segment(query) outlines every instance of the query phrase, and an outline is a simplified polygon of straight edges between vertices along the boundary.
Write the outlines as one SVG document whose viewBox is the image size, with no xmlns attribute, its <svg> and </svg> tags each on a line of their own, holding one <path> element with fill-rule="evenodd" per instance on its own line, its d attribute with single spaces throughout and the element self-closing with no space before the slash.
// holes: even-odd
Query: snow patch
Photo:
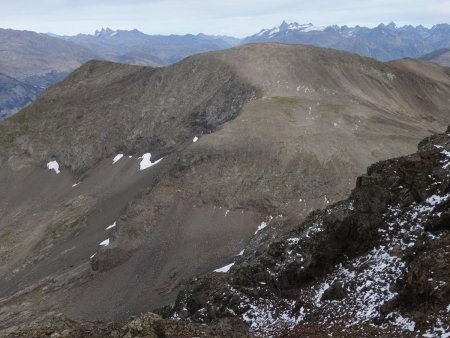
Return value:
<svg viewBox="0 0 450 338">
<path fill-rule="evenodd" d="M 450 197 L 450 193 L 444 196 L 434 195 L 430 197 L 426 200 L 427 203 L 433 206 L 441 204 L 443 202 L 447 201 Z"/>
<path fill-rule="evenodd" d="M 116 155 L 113 159 L 113 164 L 114 164 L 120 160 L 124 155 L 123 154 L 120 154 Z"/>
<path fill-rule="evenodd" d="M 108 226 L 105 230 L 109 230 L 115 227 L 116 227 L 116 222 L 114 222 L 114 223 Z"/>
<path fill-rule="evenodd" d="M 198 137 L 196 135 L 193 139 L 193 141 L 194 143 L 198 141 Z"/>
<path fill-rule="evenodd" d="M 160 159 L 154 162 L 151 161 L 151 153 L 146 153 L 137 159 L 142 159 L 140 163 L 140 169 L 141 171 L 151 167 L 155 165 L 160 162 L 163 158 Z"/>
<path fill-rule="evenodd" d="M 258 232 L 268 226 L 267 225 L 267 224 L 264 220 L 258 227 L 256 231 L 255 232 L 256 235 Z"/>
<path fill-rule="evenodd" d="M 231 263 L 231 264 L 225 266 L 221 268 L 214 270 L 214 272 L 225 273 L 229 271 L 230 269 L 235 263 Z"/>
<path fill-rule="evenodd" d="M 411 331 L 409 332 L 414 332 L 416 323 L 413 321 L 407 318 L 402 316 L 401 314 L 397 314 L 396 317 L 395 321 L 392 324 L 401 328 L 404 330 Z M 388 319 L 391 314 L 390 314 L 387 317 Z"/>
<path fill-rule="evenodd" d="M 58 162 L 56 161 L 51 161 L 47 163 L 47 167 L 49 170 L 53 170 L 58 174 L 60 173 L 59 166 Z"/>
<path fill-rule="evenodd" d="M 109 238 L 103 241 L 98 245 L 102 246 L 108 246 L 110 244 L 110 240 Z"/>
</svg>

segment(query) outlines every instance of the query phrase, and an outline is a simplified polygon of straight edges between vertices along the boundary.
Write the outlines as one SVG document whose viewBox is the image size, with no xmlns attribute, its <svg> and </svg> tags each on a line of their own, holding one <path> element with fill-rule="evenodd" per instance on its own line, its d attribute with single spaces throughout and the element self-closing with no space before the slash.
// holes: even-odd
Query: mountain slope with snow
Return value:
<svg viewBox="0 0 450 338">
<path fill-rule="evenodd" d="M 172 318 L 205 322 L 224 317 L 240 318 L 249 325 L 251 333 L 264 336 L 286 334 L 290 337 L 312 335 L 320 337 L 329 335 L 364 336 L 399 336 L 447 337 L 450 331 L 450 126 L 446 133 L 427 138 L 419 144 L 419 151 L 412 155 L 377 163 L 368 168 L 367 174 L 358 178 L 356 187 L 348 199 L 311 214 L 297 229 L 281 236 L 278 229 L 287 220 L 282 217 L 273 219 L 265 229 L 256 234 L 242 256 L 235 257 L 232 269 L 220 278 L 214 273 L 193 280 L 179 296 L 172 314 Z"/>
</svg>

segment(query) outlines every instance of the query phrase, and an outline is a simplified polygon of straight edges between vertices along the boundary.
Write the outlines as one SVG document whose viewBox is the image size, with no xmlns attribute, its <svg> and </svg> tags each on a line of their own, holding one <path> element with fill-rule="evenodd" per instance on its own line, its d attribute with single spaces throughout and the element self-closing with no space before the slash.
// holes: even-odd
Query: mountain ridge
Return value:
<svg viewBox="0 0 450 338">
<path fill-rule="evenodd" d="M 0 123 L 0 190 L 6 192 L 0 202 L 0 275 L 0 330 L 61 312 L 74 320 L 120 320 L 173 303 L 184 280 L 227 265 L 271 219 L 286 219 L 278 229 L 280 234 L 293 230 L 314 209 L 325 207 L 345 197 L 353 188 L 354 180 L 370 163 L 412 151 L 421 137 L 440 131 L 449 121 L 450 76 L 447 68 L 421 61 L 409 60 L 386 63 L 341 51 L 308 46 L 267 43 L 249 45 L 192 56 L 170 66 L 159 68 L 134 66 L 102 61 L 89 61 L 16 115 Z"/>
<path fill-rule="evenodd" d="M 270 29 L 264 29 L 255 35 L 240 39 L 228 36 L 199 34 L 173 35 L 150 35 L 137 30 L 113 30 L 109 28 L 103 28 L 91 34 L 80 34 L 73 36 L 60 36 L 53 34 L 38 34 L 33 32 L 6 30 L 0 30 L 0 42 L 4 40 L 7 53 L 3 50 L 1 72 L 29 85 L 42 89 L 60 80 L 71 71 L 89 59 L 101 59 L 130 64 L 157 67 L 174 63 L 192 54 L 228 48 L 252 42 L 300 43 L 345 50 L 381 60 L 389 60 L 407 57 L 418 57 L 438 49 L 450 47 L 449 34 L 449 24 L 441 24 L 428 28 L 420 25 L 414 27 L 410 25 L 397 27 L 395 23 L 381 24 L 373 28 L 357 26 L 351 27 L 337 25 L 317 27 L 311 24 L 288 23 L 284 20 L 281 25 Z M 61 50 L 61 48 L 72 52 L 65 52 L 63 59 L 55 58 L 55 51 Z M 19 104 L 2 115 L 6 117 L 23 107 Z M 447 66 L 448 62 L 443 55 L 443 61 L 435 61 Z M 22 44 L 27 48 L 17 49 L 17 43 Z M 35 93 L 30 93 L 28 97 L 36 97 Z M 42 55 L 37 58 L 29 58 L 33 55 Z M 49 45 L 42 52 L 42 46 Z M 53 39 L 66 41 L 66 44 Z M 66 54 L 73 55 L 72 59 Z"/>
</svg>

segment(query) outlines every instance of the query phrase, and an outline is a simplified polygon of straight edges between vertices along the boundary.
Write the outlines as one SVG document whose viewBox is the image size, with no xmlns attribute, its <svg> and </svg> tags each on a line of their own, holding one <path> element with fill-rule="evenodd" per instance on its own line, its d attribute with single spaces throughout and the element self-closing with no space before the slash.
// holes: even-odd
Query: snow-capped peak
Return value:
<svg viewBox="0 0 450 338">
<path fill-rule="evenodd" d="M 286 33 L 292 31 L 308 32 L 315 31 L 321 31 L 325 30 L 326 27 L 319 26 L 315 26 L 311 23 L 305 24 L 300 24 L 296 22 L 290 23 L 285 22 L 287 21 L 283 21 L 281 25 L 276 27 L 274 27 L 271 29 L 264 29 L 260 31 L 257 35 L 258 36 L 262 36 L 271 37 L 278 33 L 282 32 Z"/>
</svg>

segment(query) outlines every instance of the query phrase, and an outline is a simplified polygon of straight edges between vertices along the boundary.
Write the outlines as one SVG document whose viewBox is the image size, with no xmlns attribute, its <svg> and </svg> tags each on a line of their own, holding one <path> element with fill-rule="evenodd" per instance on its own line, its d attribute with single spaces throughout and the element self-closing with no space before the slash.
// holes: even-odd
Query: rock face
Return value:
<svg viewBox="0 0 450 338">
<path fill-rule="evenodd" d="M 157 69 L 94 61 L 87 63 L 16 115 L 0 123 L 0 236 L 0 330 L 53 313 L 61 313 L 74 320 L 120 320 L 170 304 L 174 301 L 183 281 L 230 264 L 247 244 L 255 247 L 264 240 L 252 240 L 255 232 L 264 237 L 266 223 L 276 224 L 279 236 L 298 226 L 312 210 L 326 206 L 349 195 L 357 176 L 371 163 L 410 152 L 424 135 L 440 131 L 450 122 L 448 101 L 450 86 L 448 69 L 424 62 L 404 60 L 387 64 L 343 52 L 312 47 L 260 44 L 190 57 L 172 66 Z M 337 262 L 338 256 L 314 258 L 322 249 L 311 244 L 309 262 L 304 274 L 289 272 L 295 267 L 287 265 L 279 287 L 287 288 L 310 280 Z M 371 224 L 365 223 L 367 230 L 349 234 L 360 242 L 341 244 L 340 238 L 323 238 L 331 253 L 364 252 L 369 245 L 359 237 L 370 236 Z M 244 284 L 252 285 L 246 275 L 256 274 L 259 282 L 268 283 L 265 271 L 253 269 L 240 276 Z M 338 300 L 345 295 L 346 286 L 337 284 L 324 297 Z M 348 215 L 344 211 L 338 220 L 329 219 L 344 234 L 351 226 L 339 222 Z M 270 251 L 283 255 L 284 247 L 273 246 Z M 381 201 L 373 207 L 384 208 Z"/>
<path fill-rule="evenodd" d="M 313 213 L 295 231 L 279 236 L 278 227 L 282 219 L 274 220 L 253 239 L 253 244 L 246 248 L 243 256 L 236 260 L 229 273 L 222 274 L 212 273 L 194 280 L 179 294 L 172 317 L 208 323 L 218 318 L 240 318 L 249 324 L 253 333 L 262 335 L 288 333 L 293 336 L 314 333 L 319 336 L 334 333 L 381 335 L 412 336 L 423 334 L 438 336 L 450 330 L 449 312 L 450 296 L 450 221 L 450 127 L 446 133 L 427 138 L 419 144 L 419 151 L 412 155 L 377 163 L 369 167 L 366 175 L 360 176 L 349 198 Z"/>
</svg>

